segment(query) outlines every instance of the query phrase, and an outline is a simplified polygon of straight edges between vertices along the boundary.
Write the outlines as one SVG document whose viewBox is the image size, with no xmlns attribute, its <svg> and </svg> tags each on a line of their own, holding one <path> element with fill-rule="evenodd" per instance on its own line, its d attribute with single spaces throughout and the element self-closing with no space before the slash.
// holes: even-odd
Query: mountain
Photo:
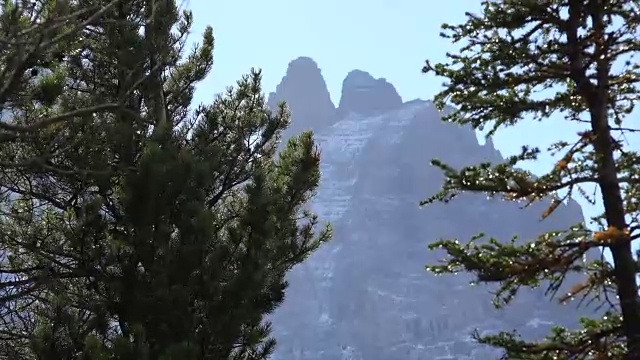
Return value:
<svg viewBox="0 0 640 360">
<path fill-rule="evenodd" d="M 321 218 L 334 224 L 335 238 L 291 272 L 285 303 L 271 316 L 278 345 L 274 360 L 343 360 L 478 359 L 491 358 L 495 350 L 480 347 L 469 338 L 475 328 L 490 332 L 519 329 L 528 337 L 545 336 L 550 324 L 574 326 L 582 310 L 573 305 L 561 305 L 544 297 L 541 290 L 523 291 L 515 303 L 503 311 L 494 311 L 488 287 L 469 287 L 467 275 L 435 277 L 424 270 L 425 263 L 434 263 L 443 254 L 427 251 L 429 241 L 455 237 L 464 241 L 481 231 L 500 239 L 510 240 L 512 235 L 533 236 L 543 231 L 562 229 L 583 220 L 581 208 L 575 201 L 565 205 L 544 222 L 538 220 L 546 205 L 538 204 L 524 209 L 518 204 L 467 194 L 452 203 L 419 208 L 418 202 L 439 190 L 442 179 L 440 171 L 429 166 L 431 158 L 439 158 L 454 166 L 504 160 L 490 140 L 480 146 L 472 129 L 439 121 L 442 114 L 428 100 L 403 101 L 392 84 L 360 70 L 351 71 L 345 78 L 339 106 L 333 104 L 318 65 L 311 58 L 303 57 L 291 62 L 282 81 L 269 97 L 270 107 L 283 100 L 290 106 L 293 119 L 288 135 L 308 129 L 314 130 L 322 155 L 322 179 L 318 195 L 312 205 Z"/>
</svg>

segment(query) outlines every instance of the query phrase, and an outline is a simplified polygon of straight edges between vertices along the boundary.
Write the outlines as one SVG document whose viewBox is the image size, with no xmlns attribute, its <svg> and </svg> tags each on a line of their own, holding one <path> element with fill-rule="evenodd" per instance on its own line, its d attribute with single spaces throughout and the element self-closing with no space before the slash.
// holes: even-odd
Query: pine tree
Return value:
<svg viewBox="0 0 640 360">
<path fill-rule="evenodd" d="M 318 229 L 318 219 L 306 207 L 319 182 L 319 156 L 310 132 L 293 138 L 276 154 L 281 134 L 290 120 L 284 103 L 276 112 L 267 108 L 262 94 L 260 71 L 254 70 L 210 104 L 192 105 L 195 87 L 212 69 L 214 40 L 211 28 L 206 28 L 200 44 L 185 54 L 186 39 L 193 17 L 170 0 L 40 0 L 33 2 L 4 0 L 0 28 L 3 32 L 0 77 L 3 118 L 0 124 L 0 187 L 2 192 L 0 230 L 0 359 L 154 359 L 265 359 L 275 347 L 265 317 L 282 302 L 286 285 L 284 275 L 330 237 L 329 228 Z"/>
<path fill-rule="evenodd" d="M 444 120 L 487 131 L 489 136 L 526 118 L 543 122 L 554 116 L 585 126 L 579 134 L 567 132 L 563 140 L 546 149 L 557 156 L 558 163 L 545 174 L 535 177 L 517 165 L 527 161 L 535 161 L 542 150 L 522 139 L 522 152 L 499 164 L 480 164 L 456 170 L 434 159 L 433 164 L 441 168 L 446 178 L 442 191 L 424 202 L 449 201 L 465 190 L 528 204 L 551 199 L 549 209 L 540 215 L 545 219 L 568 198 L 587 195 L 584 189 L 591 184 L 599 188 L 604 211 L 593 220 L 596 232 L 581 223 L 562 231 L 543 234 L 527 242 L 504 239 L 472 240 L 465 244 L 443 239 L 430 247 L 444 249 L 448 255 L 444 265 L 427 267 L 433 273 L 471 272 L 479 283 L 498 283 L 497 306 L 506 306 L 522 287 L 547 286 L 552 295 L 558 288 L 566 273 L 585 273 L 585 282 L 573 286 L 568 296 L 603 302 L 608 309 L 605 315 L 581 320 L 582 329 L 555 328 L 547 339 L 529 343 L 511 332 L 476 338 L 482 343 L 504 348 L 506 359 L 640 359 L 640 302 L 637 283 L 638 263 L 631 244 L 640 237 L 639 197 L 640 155 L 628 147 L 624 134 L 639 131 L 630 124 L 632 109 L 640 94 L 638 86 L 640 68 L 634 58 L 640 49 L 640 2 L 604 0 L 498 0 L 482 1 L 482 14 L 468 14 L 464 24 L 444 25 L 442 36 L 461 46 L 457 52 L 447 54 L 448 62 L 433 65 L 428 62 L 422 71 L 446 78 L 445 87 L 434 99 L 439 106 L 449 103 L 458 108 Z M 582 261 L 584 253 L 594 248 L 611 250 L 612 261 Z"/>
</svg>

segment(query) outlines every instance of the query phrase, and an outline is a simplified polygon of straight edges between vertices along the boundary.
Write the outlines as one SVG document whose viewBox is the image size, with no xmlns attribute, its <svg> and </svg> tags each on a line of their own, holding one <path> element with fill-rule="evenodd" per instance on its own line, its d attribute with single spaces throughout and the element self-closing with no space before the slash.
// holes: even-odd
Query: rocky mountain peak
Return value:
<svg viewBox="0 0 640 360">
<path fill-rule="evenodd" d="M 308 57 L 299 57 L 288 64 L 287 72 L 274 91 L 268 95 L 268 107 L 275 108 L 279 102 L 285 100 L 296 122 L 291 125 L 288 133 L 297 133 L 310 129 L 315 130 L 330 125 L 336 121 L 336 110 L 329 93 L 327 86 L 320 69 L 315 61 Z"/>
<path fill-rule="evenodd" d="M 339 109 L 334 108 L 317 64 L 307 57 L 291 62 L 283 80 L 271 97 L 271 101 L 286 100 L 292 111 L 292 126 L 287 135 L 298 133 L 300 129 L 312 128 L 321 153 L 321 183 L 311 207 L 322 221 L 330 221 L 334 228 L 334 238 L 288 274 L 289 286 L 286 299 L 270 318 L 278 344 L 272 360 L 402 360 L 435 359 L 477 360 L 500 357 L 494 350 L 480 346 L 468 337 L 473 330 L 492 333 L 521 328 L 524 338 L 541 338 L 551 325 L 574 327 L 577 318 L 593 311 L 545 301 L 544 288 L 530 291 L 523 290 L 515 302 L 502 311 L 496 311 L 491 304 L 490 288 L 482 286 L 469 287 L 467 275 L 437 277 L 426 274 L 424 264 L 438 262 L 440 255 L 426 250 L 427 241 L 444 238 L 467 239 L 481 231 L 497 239 L 509 240 L 517 233 L 527 240 L 545 231 L 562 229 L 583 220 L 580 206 L 574 201 L 560 207 L 553 216 L 541 223 L 540 215 L 549 205 L 541 202 L 525 208 L 520 204 L 487 198 L 479 194 L 460 194 L 460 200 L 445 205 L 439 204 L 420 209 L 417 202 L 437 191 L 442 183 L 442 172 L 428 165 L 431 159 L 438 158 L 456 168 L 487 161 L 500 162 L 504 160 L 489 138 L 481 146 L 473 129 L 441 121 L 441 116 L 454 109 L 438 110 L 431 102 L 416 100 L 404 103 L 392 85 L 361 70 L 353 70 L 345 77 Z"/>
<path fill-rule="evenodd" d="M 393 85 L 383 78 L 375 78 L 367 72 L 360 70 L 353 70 L 347 74 L 343 82 L 341 98 L 338 110 L 339 115 L 346 115 L 350 113 L 354 113 L 362 115 L 371 115 L 396 109 L 402 105 L 403 101 Z"/>
</svg>

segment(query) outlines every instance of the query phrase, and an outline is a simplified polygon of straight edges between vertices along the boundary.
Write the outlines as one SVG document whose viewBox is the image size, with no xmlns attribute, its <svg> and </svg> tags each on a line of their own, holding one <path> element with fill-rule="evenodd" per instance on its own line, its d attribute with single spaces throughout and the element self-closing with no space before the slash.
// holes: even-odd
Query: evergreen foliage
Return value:
<svg viewBox="0 0 640 360">
<path fill-rule="evenodd" d="M 424 202 L 449 201 L 467 190 L 526 204 L 550 200 L 549 209 L 540 216 L 546 219 L 567 198 L 586 195 L 585 186 L 596 185 L 605 211 L 593 220 L 596 232 L 579 223 L 563 231 L 543 234 L 531 240 L 492 239 L 480 241 L 481 235 L 464 244 L 451 240 L 440 241 L 430 246 L 445 250 L 448 255 L 443 265 L 427 266 L 434 273 L 471 272 L 481 283 L 497 283 L 500 290 L 494 301 L 498 307 L 508 304 L 521 287 L 547 286 L 553 295 L 568 272 L 586 273 L 586 281 L 573 286 L 567 297 L 601 302 L 607 307 L 605 316 L 582 320 L 582 329 L 573 330 L 556 327 L 545 341 L 527 342 L 512 332 L 478 337 L 479 341 L 505 349 L 505 359 L 640 359 L 640 303 L 637 279 L 639 264 L 632 245 L 640 236 L 640 155 L 629 147 L 624 135 L 637 131 L 630 115 L 639 95 L 640 67 L 634 57 L 640 50 L 640 1 L 616 0 L 482 0 L 482 14 L 468 14 L 464 24 L 444 25 L 442 36 L 460 45 L 459 51 L 447 54 L 447 62 L 433 65 L 428 62 L 422 71 L 445 77 L 444 89 L 434 99 L 441 108 L 447 102 L 458 108 L 444 120 L 488 131 L 488 135 L 526 119 L 546 122 L 552 116 L 582 124 L 585 130 L 577 134 L 567 132 L 563 140 L 545 150 L 558 155 L 558 163 L 545 174 L 535 177 L 517 166 L 523 162 L 536 160 L 541 151 L 522 138 L 522 151 L 501 164 L 481 164 L 456 170 L 434 159 L 433 164 L 441 168 L 446 177 L 442 191 Z M 612 261 L 583 261 L 583 255 L 592 248 L 610 249 Z"/>
<path fill-rule="evenodd" d="M 319 155 L 309 132 L 292 139 L 277 153 L 281 133 L 290 119 L 284 103 L 276 112 L 266 109 L 258 71 L 254 70 L 210 104 L 192 105 L 195 87 L 212 69 L 214 40 L 211 27 L 205 30 L 200 44 L 191 50 L 185 49 L 193 15 L 170 0 L 2 0 L 0 50 L 0 195 L 0 358 L 13 360 L 192 359 L 265 359 L 275 347 L 265 317 L 282 302 L 286 285 L 283 275 L 329 238 L 330 228 L 318 228 L 318 220 L 305 206 L 319 184 Z"/>
</svg>

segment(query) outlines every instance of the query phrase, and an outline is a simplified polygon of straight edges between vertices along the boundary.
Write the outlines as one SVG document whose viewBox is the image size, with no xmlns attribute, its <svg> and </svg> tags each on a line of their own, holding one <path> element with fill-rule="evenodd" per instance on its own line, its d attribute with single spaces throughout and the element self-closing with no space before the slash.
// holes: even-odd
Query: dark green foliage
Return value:
<svg viewBox="0 0 640 360">
<path fill-rule="evenodd" d="M 0 225 L 0 252 L 4 255 L 0 272 L 0 358 L 17 359 L 153 360 L 158 359 L 266 359 L 275 344 L 265 317 L 283 301 L 286 273 L 330 237 L 329 228 L 318 229 L 318 219 L 304 208 L 319 183 L 319 156 L 310 132 L 293 139 L 276 155 L 281 133 L 290 120 L 284 104 L 275 113 L 266 108 L 260 84 L 260 71 L 253 71 L 211 104 L 191 107 L 195 86 L 212 69 L 213 31 L 206 28 L 200 45 L 183 55 L 192 15 L 179 10 L 173 1 L 133 0 L 42 0 L 15 4 L 7 0 L 0 21 L 0 32 L 10 35 L 2 39 L 0 100 L 5 111 L 0 127 L 0 187 L 2 194 Z"/>
<path fill-rule="evenodd" d="M 483 164 L 455 170 L 437 161 L 432 162 L 444 171 L 446 179 L 442 192 L 424 202 L 450 201 L 463 191 L 479 192 L 528 205 L 539 201 L 550 201 L 549 208 L 540 217 L 547 218 L 565 199 L 581 195 L 591 201 L 583 187 L 589 184 L 598 186 L 604 210 L 602 215 L 592 219 L 598 231 L 592 231 L 580 223 L 566 230 L 541 235 L 527 242 L 496 239 L 479 242 L 482 235 L 466 244 L 445 240 L 433 244 L 430 248 L 443 248 L 448 254 L 445 265 L 427 266 L 430 271 L 438 273 L 472 272 L 478 282 L 498 283 L 501 287 L 495 302 L 497 306 L 507 305 L 521 287 L 547 286 L 550 294 L 560 295 L 560 300 L 582 299 L 603 303 L 608 312 L 602 318 L 582 320 L 582 329 L 573 331 L 558 328 L 544 341 L 529 343 L 509 333 L 477 338 L 482 342 L 506 349 L 504 359 L 640 359 L 640 302 L 637 283 L 638 263 L 632 251 L 632 243 L 640 237 L 639 197 L 640 155 L 629 148 L 624 135 L 639 130 L 632 128 L 630 114 L 638 95 L 639 67 L 634 57 L 639 50 L 640 2 L 604 0 L 482 1 L 482 14 L 468 14 L 464 25 L 443 25 L 442 36 L 462 45 L 458 51 L 447 55 L 450 62 L 433 65 L 427 63 L 423 70 L 446 78 L 445 89 L 434 98 L 439 107 L 450 103 L 458 108 L 444 120 L 488 130 L 489 136 L 526 118 L 547 122 L 550 115 L 583 125 L 584 131 L 577 134 L 567 133 L 564 139 L 546 150 L 559 157 L 556 166 L 547 173 L 536 177 L 517 167 L 523 162 L 536 160 L 541 150 L 523 142 L 522 152 L 510 158 L 503 164 Z M 570 294 L 555 294 L 567 275 L 573 272 L 585 274 L 585 282 L 573 285 Z M 582 261 L 584 253 L 594 248 L 611 250 L 613 261 Z"/>
</svg>

